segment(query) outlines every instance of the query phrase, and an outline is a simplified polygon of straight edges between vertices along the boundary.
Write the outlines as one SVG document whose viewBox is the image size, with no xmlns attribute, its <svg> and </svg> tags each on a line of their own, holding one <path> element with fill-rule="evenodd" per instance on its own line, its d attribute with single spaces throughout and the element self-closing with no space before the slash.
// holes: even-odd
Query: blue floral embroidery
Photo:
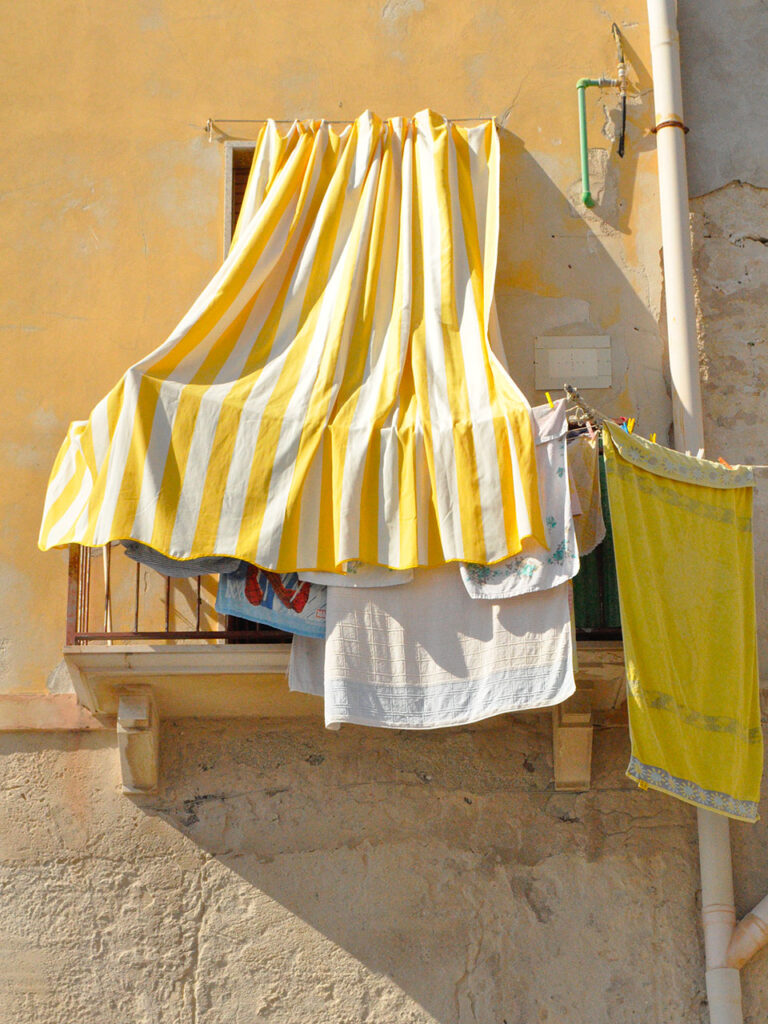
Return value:
<svg viewBox="0 0 768 1024">
<path fill-rule="evenodd" d="M 730 794 L 704 789 L 694 782 L 674 776 L 662 768 L 645 764 L 632 755 L 626 774 L 637 782 L 642 782 L 653 788 L 698 806 L 709 808 L 743 821 L 752 822 L 758 820 L 758 808 L 755 802 L 738 798 Z"/>
<path fill-rule="evenodd" d="M 562 564 L 566 555 L 566 545 L 564 539 L 551 554 L 548 559 L 548 564 Z"/>
</svg>

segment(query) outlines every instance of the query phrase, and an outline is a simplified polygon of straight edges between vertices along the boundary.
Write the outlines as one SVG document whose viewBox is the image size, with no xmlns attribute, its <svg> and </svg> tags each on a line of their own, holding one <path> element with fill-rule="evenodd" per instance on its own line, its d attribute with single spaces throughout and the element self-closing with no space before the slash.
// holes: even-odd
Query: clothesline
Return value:
<svg viewBox="0 0 768 1024">
<path fill-rule="evenodd" d="M 621 423 L 622 419 L 604 414 L 588 403 L 583 398 L 577 388 L 567 383 L 563 385 L 563 389 L 568 399 L 578 410 L 575 417 L 576 423 L 580 426 L 589 421 L 596 426 L 601 426 L 607 420 L 614 420 Z M 768 465 L 760 464 L 752 464 L 752 470 L 768 470 Z M 696 455 L 699 459 L 704 457 L 704 449 L 700 449 Z M 731 465 L 721 458 L 717 458 L 727 469 Z M 651 434 L 651 440 L 655 442 L 656 434 Z M 630 421 L 633 427 L 635 421 Z"/>
<path fill-rule="evenodd" d="M 304 122 L 321 121 L 331 125 L 347 126 L 353 124 L 354 120 L 307 116 L 281 119 L 269 118 L 219 118 L 209 117 L 204 127 L 209 142 L 241 141 L 245 142 L 256 141 L 248 137 L 233 135 L 218 126 L 227 124 L 252 125 L 265 125 L 269 120 L 278 125 L 292 125 L 297 121 Z M 509 105 L 500 115 L 481 115 L 459 118 L 445 118 L 447 124 L 478 124 L 492 120 L 497 127 L 502 128 L 511 112 L 513 105 Z"/>
</svg>

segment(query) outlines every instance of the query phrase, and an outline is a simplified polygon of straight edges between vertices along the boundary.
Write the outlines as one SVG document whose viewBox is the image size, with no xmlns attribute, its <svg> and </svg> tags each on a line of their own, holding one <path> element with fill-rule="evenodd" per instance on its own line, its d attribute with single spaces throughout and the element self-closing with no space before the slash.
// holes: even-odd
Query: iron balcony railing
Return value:
<svg viewBox="0 0 768 1024">
<path fill-rule="evenodd" d="M 278 630 L 231 616 L 220 615 L 214 608 L 216 582 L 214 577 L 199 576 L 185 579 L 170 578 L 126 557 L 112 557 L 121 549 L 110 546 L 94 549 L 70 545 L 69 558 L 66 642 L 68 646 L 96 643 L 127 643 L 143 641 L 234 643 L 283 643 L 291 637 Z"/>
<path fill-rule="evenodd" d="M 119 554 L 121 548 L 109 546 L 93 549 L 70 545 L 66 637 L 66 645 L 107 644 L 147 641 L 224 643 L 284 643 L 291 640 L 290 634 L 243 619 L 219 614 L 215 609 L 216 577 L 200 576 L 184 579 L 171 578 Z M 618 593 L 608 504 L 604 497 L 603 510 L 608 534 L 602 544 L 582 560 L 581 569 L 574 581 L 574 611 L 577 640 L 621 640 Z"/>
</svg>

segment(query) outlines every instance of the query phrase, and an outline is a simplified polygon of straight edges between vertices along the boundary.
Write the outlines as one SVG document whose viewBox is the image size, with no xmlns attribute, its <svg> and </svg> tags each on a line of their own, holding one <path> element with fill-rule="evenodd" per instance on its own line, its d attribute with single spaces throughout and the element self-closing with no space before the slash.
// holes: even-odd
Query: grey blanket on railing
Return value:
<svg viewBox="0 0 768 1024">
<path fill-rule="evenodd" d="M 212 574 L 228 574 L 237 570 L 242 562 L 238 559 L 224 556 L 205 557 L 196 559 L 178 560 L 166 556 L 142 543 L 132 540 L 122 540 L 122 544 L 128 557 L 137 562 L 155 570 L 163 575 L 175 578 L 186 578 Z"/>
</svg>

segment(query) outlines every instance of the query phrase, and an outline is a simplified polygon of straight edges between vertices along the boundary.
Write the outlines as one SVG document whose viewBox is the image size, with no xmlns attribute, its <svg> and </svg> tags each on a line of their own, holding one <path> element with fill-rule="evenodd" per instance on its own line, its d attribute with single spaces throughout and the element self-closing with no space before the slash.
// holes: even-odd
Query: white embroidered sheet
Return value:
<svg viewBox="0 0 768 1024">
<path fill-rule="evenodd" d="M 291 689 L 325 696 L 325 724 L 352 723 L 401 729 L 428 729 L 466 724 L 506 712 L 551 706 L 566 699 L 575 691 L 567 585 L 498 602 L 473 600 L 467 593 L 455 564 L 416 572 L 412 583 L 397 587 L 368 589 L 328 588 L 325 641 L 296 637 L 293 642 L 289 680 Z"/>
<path fill-rule="evenodd" d="M 540 406 L 533 409 L 534 434 L 541 507 L 549 548 L 545 548 L 532 537 L 525 539 L 520 553 L 495 565 L 461 564 L 461 574 L 468 593 L 474 599 L 499 600 L 555 587 L 574 577 L 579 569 L 579 557 L 574 526 L 566 449 L 567 418 L 565 399 L 554 403 L 554 408 Z"/>
</svg>

